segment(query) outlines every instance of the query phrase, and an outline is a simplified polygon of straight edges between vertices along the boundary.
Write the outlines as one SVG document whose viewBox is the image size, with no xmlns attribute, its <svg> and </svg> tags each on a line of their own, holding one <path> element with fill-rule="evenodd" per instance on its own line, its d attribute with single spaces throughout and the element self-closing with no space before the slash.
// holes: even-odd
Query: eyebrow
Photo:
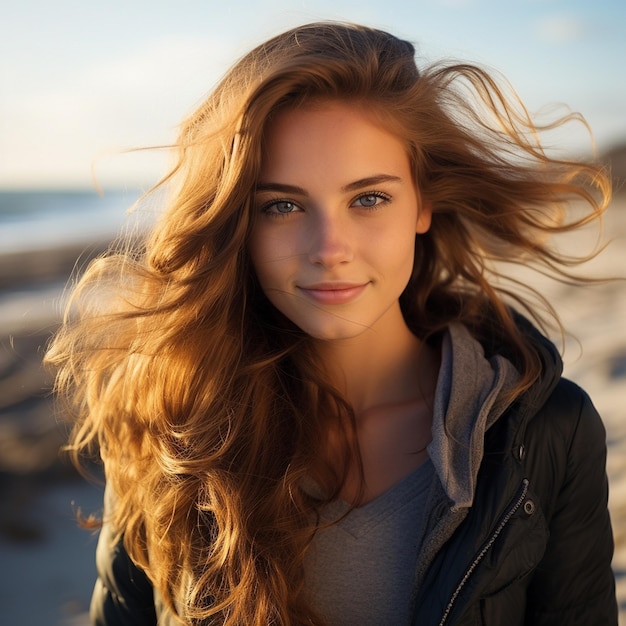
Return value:
<svg viewBox="0 0 626 626">
<path fill-rule="evenodd" d="M 341 192 L 349 192 L 373 186 L 381 183 L 398 182 L 402 181 L 401 177 L 384 174 L 380 174 L 357 180 L 346 185 L 341 188 Z M 256 186 L 256 192 L 263 192 L 271 191 L 283 193 L 295 194 L 307 197 L 309 195 L 307 191 L 301 187 L 292 185 L 270 182 L 259 182 Z"/>
</svg>

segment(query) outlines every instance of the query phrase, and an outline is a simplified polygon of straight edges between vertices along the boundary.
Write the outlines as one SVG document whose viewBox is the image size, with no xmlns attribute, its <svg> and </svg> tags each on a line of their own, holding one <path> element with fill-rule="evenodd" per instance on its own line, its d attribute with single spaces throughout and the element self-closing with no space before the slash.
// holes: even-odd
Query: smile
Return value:
<svg viewBox="0 0 626 626">
<path fill-rule="evenodd" d="M 369 283 L 359 284 L 360 285 L 341 283 L 329 283 L 327 284 L 318 284 L 305 287 L 297 287 L 303 294 L 320 304 L 346 304 L 356 299 L 366 288 Z"/>
</svg>

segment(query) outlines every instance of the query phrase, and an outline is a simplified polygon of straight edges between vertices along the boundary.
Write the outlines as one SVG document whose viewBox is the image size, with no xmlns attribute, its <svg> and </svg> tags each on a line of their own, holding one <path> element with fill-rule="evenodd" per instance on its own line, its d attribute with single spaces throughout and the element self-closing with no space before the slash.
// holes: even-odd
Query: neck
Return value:
<svg viewBox="0 0 626 626">
<path fill-rule="evenodd" d="M 431 391 L 436 374 L 436 360 L 432 350 L 412 333 L 398 310 L 398 314 L 381 328 L 371 329 L 354 338 L 319 343 L 319 351 L 337 388 L 351 404 L 357 417 L 382 407 L 415 401 Z"/>
</svg>

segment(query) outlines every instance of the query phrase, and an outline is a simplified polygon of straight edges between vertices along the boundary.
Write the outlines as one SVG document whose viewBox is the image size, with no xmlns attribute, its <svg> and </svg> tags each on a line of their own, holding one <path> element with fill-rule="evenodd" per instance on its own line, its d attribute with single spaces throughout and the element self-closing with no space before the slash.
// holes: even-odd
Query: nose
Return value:
<svg viewBox="0 0 626 626">
<path fill-rule="evenodd" d="M 342 263 L 347 263 L 353 259 L 353 248 L 350 241 L 349 226 L 337 216 L 323 214 L 317 216 L 312 226 L 310 237 L 309 259 L 313 264 L 320 265 L 326 268 L 330 268 Z"/>
</svg>

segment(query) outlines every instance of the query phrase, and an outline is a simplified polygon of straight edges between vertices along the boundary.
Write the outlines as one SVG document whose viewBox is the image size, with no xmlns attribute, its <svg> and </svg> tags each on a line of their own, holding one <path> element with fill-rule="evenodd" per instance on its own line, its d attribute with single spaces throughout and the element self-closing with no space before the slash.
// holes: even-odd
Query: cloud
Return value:
<svg viewBox="0 0 626 626">
<path fill-rule="evenodd" d="M 565 44 L 579 41 L 585 38 L 587 31 L 586 26 L 582 19 L 573 15 L 562 14 L 547 16 L 539 19 L 535 24 L 534 31 L 539 40 L 552 44 Z"/>
</svg>

